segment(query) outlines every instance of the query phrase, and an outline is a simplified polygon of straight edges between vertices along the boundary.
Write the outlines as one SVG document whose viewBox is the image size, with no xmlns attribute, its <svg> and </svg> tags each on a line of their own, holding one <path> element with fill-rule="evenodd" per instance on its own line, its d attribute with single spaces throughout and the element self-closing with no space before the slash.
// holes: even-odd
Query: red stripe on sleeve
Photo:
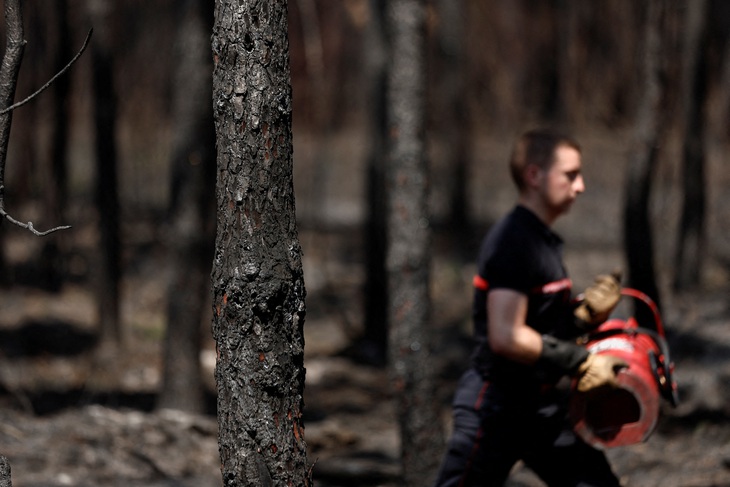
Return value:
<svg viewBox="0 0 730 487">
<path fill-rule="evenodd" d="M 475 288 L 483 291 L 488 291 L 489 287 L 488 281 L 477 274 L 477 275 L 474 276 L 473 280 L 473 284 Z"/>
<path fill-rule="evenodd" d="M 572 287 L 572 282 L 569 278 L 565 278 L 557 281 L 551 282 L 533 289 L 532 292 L 536 294 L 552 294 L 560 292 L 566 290 L 570 290 Z"/>
</svg>

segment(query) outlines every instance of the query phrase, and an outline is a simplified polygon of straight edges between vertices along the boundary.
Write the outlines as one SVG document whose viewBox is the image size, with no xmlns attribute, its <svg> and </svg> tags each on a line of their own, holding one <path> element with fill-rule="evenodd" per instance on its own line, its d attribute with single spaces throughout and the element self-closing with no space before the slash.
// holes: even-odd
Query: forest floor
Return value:
<svg viewBox="0 0 730 487">
<path fill-rule="evenodd" d="M 126 352 L 115 359 L 114 374 L 99 379 L 90 353 L 96 336 L 94 303 L 87 278 L 94 232 L 83 226 L 75 232 L 67 266 L 72 275 L 56 289 L 46 290 L 38 286 L 38 256 L 43 254 L 42 242 L 6 227 L 5 254 L 13 268 L 12 286 L 0 290 L 0 453 L 9 458 L 14 487 L 221 487 L 215 413 L 195 415 L 153 408 L 160 383 L 160 344 L 164 331 L 165 287 L 164 254 L 157 224 L 140 220 L 125 229 L 125 276 L 122 285 L 122 317 L 128 340 Z M 398 432 L 387 370 L 358 361 L 347 351 L 361 332 L 363 267 L 360 234 L 346 225 L 330 225 L 327 232 L 306 216 L 329 211 L 329 221 L 353 221 L 353 205 L 323 200 L 304 192 L 302 240 L 307 291 L 306 347 L 305 432 L 315 483 L 319 487 L 393 487 L 400 485 Z M 655 433 L 645 443 L 608 450 L 612 465 L 628 487 L 730 487 L 730 264 L 727 226 L 730 196 L 726 179 L 714 178 L 720 186 L 711 194 L 724 205 L 720 212 L 715 205 L 710 222 L 721 241 L 708 256 L 702 290 L 675 296 L 667 286 L 665 269 L 661 267 L 664 323 L 675 363 L 681 403 L 676 409 L 664 405 Z M 442 407 L 444 432 L 449 428 L 449 403 L 471 347 L 469 317 L 474 253 L 484 227 L 455 244 L 444 232 L 434 240 L 432 285 L 435 343 L 432 365 L 439 380 L 435 398 Z M 618 194 L 601 180 L 603 172 L 586 167 L 595 188 L 559 231 L 566 237 L 566 262 L 577 290 L 590 283 L 593 276 L 621 263 Z M 478 221 L 487 221 L 511 205 L 508 181 L 476 174 L 472 183 L 483 185 L 497 203 L 475 212 Z M 323 194 L 356 196 L 346 174 L 304 172 L 332 182 Z M 214 351 L 208 319 L 200 323 L 207 339 L 201 357 L 212 398 Z M 672 235 L 667 215 L 676 215 L 670 194 L 662 199 L 656 232 Z M 509 482 L 510 487 L 543 485 L 529 471 L 518 464 Z M 608 147 L 587 144 L 586 155 L 610 156 Z M 666 238 L 657 240 L 659 262 L 667 262 Z M 476 151 L 504 161 L 504 150 Z M 603 164 L 605 174 L 623 172 Z M 606 218 L 596 225 L 598 210 Z M 334 164 L 329 171 L 347 170 Z"/>
<path fill-rule="evenodd" d="M 98 486 L 221 486 L 214 414 L 197 415 L 153 409 L 155 392 L 159 386 L 159 348 L 163 276 L 154 272 L 154 255 L 124 282 L 124 316 L 131 329 L 129 352 L 118 359 L 115 383 L 91 383 L 92 369 L 88 345 L 93 335 L 93 300 L 82 286 L 68 283 L 55 293 L 18 285 L 0 293 L 0 381 L 0 452 L 9 458 L 15 487 Z M 344 352 L 357 335 L 359 279 L 344 267 L 328 266 L 330 284 L 318 288 L 316 262 L 306 261 L 313 281 L 306 327 L 306 437 L 316 486 L 399 486 L 398 436 L 387 370 L 362 363 Z M 676 364 L 676 375 L 682 401 L 676 410 L 664 405 L 657 429 L 646 443 L 609 450 L 614 467 L 628 486 L 697 487 L 730 486 L 730 303 L 726 286 L 666 302 L 664 318 Z M 443 407 L 444 429 L 449 427 L 449 400 L 469 352 L 467 276 L 471 273 L 471 264 L 438 260 L 434 264 L 437 344 L 432 364 L 440 380 L 436 397 Z M 518 465 L 508 486 L 542 486 L 532 473 Z M 202 355 L 212 381 L 211 343 Z"/>
</svg>

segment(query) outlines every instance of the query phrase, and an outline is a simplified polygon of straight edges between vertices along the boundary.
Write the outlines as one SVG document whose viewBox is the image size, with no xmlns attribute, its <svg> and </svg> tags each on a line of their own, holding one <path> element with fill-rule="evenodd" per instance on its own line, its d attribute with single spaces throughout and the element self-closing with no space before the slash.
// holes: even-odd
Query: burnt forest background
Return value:
<svg viewBox="0 0 730 487">
<path fill-rule="evenodd" d="M 16 96 L 20 100 L 48 81 L 76 52 L 92 27 L 91 46 L 60 81 L 14 113 L 4 187 L 5 208 L 17 219 L 43 229 L 66 224 L 72 228 L 40 238 L 4 221 L 0 227 L 0 406 L 0 452 L 11 460 L 15 485 L 67 485 L 59 475 L 86 475 L 90 485 L 187 485 L 216 485 L 214 362 L 209 282 L 205 281 L 194 346 L 198 348 L 205 402 L 182 428 L 201 439 L 192 447 L 171 418 L 133 420 L 125 414 L 157 414 L 168 406 L 184 411 L 184 404 L 161 404 L 162 379 L 167 362 L 164 343 L 174 300 L 188 297 L 170 291 L 176 268 L 176 211 L 190 195 L 175 154 L 180 129 L 176 90 L 183 53 L 185 0 L 24 0 L 23 5 L 26 45 Z M 582 144 L 587 191 L 557 228 L 566 241 L 566 260 L 577 290 L 589 284 L 595 274 L 626 267 L 625 212 L 632 164 L 644 153 L 646 58 L 644 46 L 649 1 L 432 0 L 428 5 L 428 146 L 431 224 L 433 229 L 432 322 L 439 339 L 434 365 L 440 378 L 436 399 L 443 403 L 445 426 L 454 382 L 467 363 L 473 262 L 483 231 L 513 204 L 515 195 L 506 166 L 512 140 L 526 128 L 556 124 L 573 132 Z M 382 141 L 385 35 L 376 0 L 290 0 L 289 35 L 292 68 L 295 195 L 307 293 L 305 419 L 311 461 L 321 457 L 314 479 L 328 485 L 386 485 L 398 480 L 397 441 L 391 413 L 383 353 L 375 336 L 386 312 L 371 278 L 372 212 L 382 211 L 372 185 L 373 160 Z M 730 3 L 721 0 L 693 1 L 666 0 L 660 21 L 661 48 L 654 59 L 661 102 L 649 111 L 659 125 L 649 179 L 647 229 L 652 237 L 653 282 L 677 359 L 682 403 L 662 433 L 690 447 L 707 425 L 726 427 L 730 408 L 729 338 L 730 212 Z M 78 460 L 72 465 L 57 451 L 50 461 L 36 452 L 50 429 L 80 445 L 93 443 L 97 452 L 115 446 L 129 453 L 130 470 L 114 470 L 111 459 Z M 200 197 L 199 256 L 209 276 L 216 217 L 214 207 Z M 726 437 L 718 438 L 718 460 L 706 482 L 662 485 L 721 485 L 730 464 Z M 136 427 L 166 431 L 165 442 L 117 445 L 110 437 L 140 434 Z M 640 456 L 646 463 L 619 458 L 622 466 L 638 478 L 660 460 Z M 82 409 L 88 415 L 48 429 L 36 425 Z M 697 251 L 689 257 L 681 251 L 691 228 L 699 228 Z M 699 203 L 687 199 L 689 174 L 699 175 Z M 184 448 L 186 466 L 158 455 Z M 210 166 L 216 161 L 191 156 L 182 164 Z M 694 226 L 686 229 L 682 214 L 694 204 Z M 199 175 L 212 195 L 215 183 L 204 170 Z M 701 154 L 688 162 L 688 139 Z M 100 107 L 99 86 L 107 86 L 106 105 Z M 351 418 L 356 417 L 370 432 L 358 430 Z M 346 461 L 340 456 L 349 449 L 360 449 Z"/>
</svg>

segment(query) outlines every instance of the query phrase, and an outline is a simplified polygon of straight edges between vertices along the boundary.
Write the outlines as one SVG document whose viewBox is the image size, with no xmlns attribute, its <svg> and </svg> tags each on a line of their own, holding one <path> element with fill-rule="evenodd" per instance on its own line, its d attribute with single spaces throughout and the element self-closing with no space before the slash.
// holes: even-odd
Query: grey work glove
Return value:
<svg viewBox="0 0 730 487">
<path fill-rule="evenodd" d="M 583 393 L 588 393 L 618 387 L 617 376 L 620 370 L 624 368 L 628 368 L 629 364 L 621 358 L 608 354 L 596 354 L 590 353 L 588 357 L 579 367 L 576 375 L 577 379 L 577 391 Z"/>
<path fill-rule="evenodd" d="M 620 273 L 616 272 L 610 275 L 600 275 L 595 278 L 595 283 L 586 289 L 583 300 L 574 312 L 579 327 L 586 330 L 591 330 L 607 320 L 609 316 L 616 306 L 621 296 Z"/>
</svg>

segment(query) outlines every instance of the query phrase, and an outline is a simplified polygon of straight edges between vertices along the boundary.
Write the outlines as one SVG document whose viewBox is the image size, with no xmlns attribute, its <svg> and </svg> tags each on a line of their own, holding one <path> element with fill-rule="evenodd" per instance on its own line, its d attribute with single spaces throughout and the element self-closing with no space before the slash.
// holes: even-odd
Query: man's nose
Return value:
<svg viewBox="0 0 730 487">
<path fill-rule="evenodd" d="M 577 193 L 581 193 L 585 191 L 585 183 L 582 175 L 580 175 L 575 179 L 574 184 L 574 191 Z"/>
</svg>

